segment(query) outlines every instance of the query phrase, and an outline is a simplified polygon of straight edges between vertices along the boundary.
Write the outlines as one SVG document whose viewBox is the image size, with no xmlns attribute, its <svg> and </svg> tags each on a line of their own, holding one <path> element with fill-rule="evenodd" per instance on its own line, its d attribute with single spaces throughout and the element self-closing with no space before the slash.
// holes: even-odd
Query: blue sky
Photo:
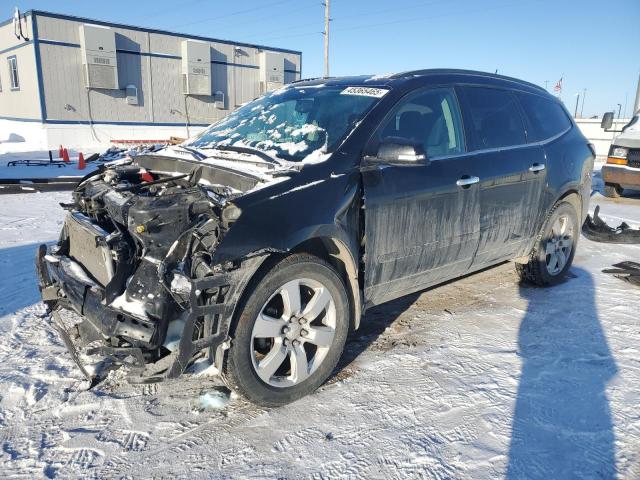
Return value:
<svg viewBox="0 0 640 480">
<path fill-rule="evenodd" d="M 560 76 L 564 77 L 562 98 L 573 113 L 575 94 L 587 89 L 583 116 L 599 115 L 627 102 L 627 115 L 631 113 L 640 66 L 640 0 L 573 0 L 332 0 L 331 75 L 339 75 L 393 72 L 421 68 L 444 67 L 467 68 L 500 73 L 521 78 L 551 89 Z M 127 1 L 117 0 L 30 0 L 0 0 L 0 17 L 10 18 L 14 5 L 24 10 L 38 9 L 142 26 L 301 50 L 303 54 L 303 77 L 311 77 L 323 75 L 323 7 L 320 0 L 182 0 Z"/>
</svg>

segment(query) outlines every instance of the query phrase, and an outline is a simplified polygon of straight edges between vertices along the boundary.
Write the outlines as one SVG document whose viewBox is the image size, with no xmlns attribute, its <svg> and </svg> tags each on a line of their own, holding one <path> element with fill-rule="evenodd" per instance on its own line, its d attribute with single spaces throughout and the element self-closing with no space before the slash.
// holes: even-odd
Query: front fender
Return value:
<svg viewBox="0 0 640 480">
<path fill-rule="evenodd" d="M 285 183 L 277 189 L 265 189 L 256 201 L 239 201 L 235 202 L 242 210 L 241 216 L 230 228 L 215 251 L 213 259 L 214 264 L 236 261 L 259 251 L 289 251 L 307 240 L 324 237 L 338 240 L 347 246 L 353 256 L 357 259 L 358 245 L 359 205 L 360 192 L 359 171 L 355 169 L 347 172 L 329 175 L 318 179 L 310 178 Z"/>
</svg>

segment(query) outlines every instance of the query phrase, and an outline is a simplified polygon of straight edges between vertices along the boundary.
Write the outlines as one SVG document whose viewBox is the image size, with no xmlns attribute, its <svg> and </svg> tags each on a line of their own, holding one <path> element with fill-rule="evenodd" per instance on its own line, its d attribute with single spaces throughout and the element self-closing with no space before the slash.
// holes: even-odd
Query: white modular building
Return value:
<svg viewBox="0 0 640 480">
<path fill-rule="evenodd" d="M 246 102 L 268 91 L 299 79 L 301 74 L 301 52 L 297 51 L 158 30 L 33 10 L 0 24 L 0 142 L 9 142 L 15 150 L 34 150 L 56 148 L 60 145 L 71 147 L 102 146 L 121 141 L 162 141 L 172 136 L 183 137 L 192 136 Z"/>
</svg>

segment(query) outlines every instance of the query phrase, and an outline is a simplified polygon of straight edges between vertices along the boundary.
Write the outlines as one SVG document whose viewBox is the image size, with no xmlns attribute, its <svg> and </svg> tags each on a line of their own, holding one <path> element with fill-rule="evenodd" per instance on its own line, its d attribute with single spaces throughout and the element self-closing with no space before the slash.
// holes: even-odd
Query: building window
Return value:
<svg viewBox="0 0 640 480">
<path fill-rule="evenodd" d="M 9 72 L 10 78 L 11 90 L 19 90 L 19 80 L 17 62 L 17 58 L 14 56 L 8 58 Z"/>
</svg>

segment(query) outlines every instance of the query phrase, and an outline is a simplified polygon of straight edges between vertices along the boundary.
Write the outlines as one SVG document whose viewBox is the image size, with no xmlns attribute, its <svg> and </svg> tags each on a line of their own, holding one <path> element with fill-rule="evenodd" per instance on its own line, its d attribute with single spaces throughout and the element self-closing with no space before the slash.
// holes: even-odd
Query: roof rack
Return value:
<svg viewBox="0 0 640 480">
<path fill-rule="evenodd" d="M 421 69 L 417 70 L 407 71 L 398 73 L 390 77 L 398 79 L 413 76 L 441 74 L 457 74 L 479 76 L 489 78 L 495 78 L 526 85 L 537 89 L 546 92 L 544 88 L 538 85 L 516 78 L 503 75 L 486 72 L 472 70 L 458 69 Z"/>
</svg>

